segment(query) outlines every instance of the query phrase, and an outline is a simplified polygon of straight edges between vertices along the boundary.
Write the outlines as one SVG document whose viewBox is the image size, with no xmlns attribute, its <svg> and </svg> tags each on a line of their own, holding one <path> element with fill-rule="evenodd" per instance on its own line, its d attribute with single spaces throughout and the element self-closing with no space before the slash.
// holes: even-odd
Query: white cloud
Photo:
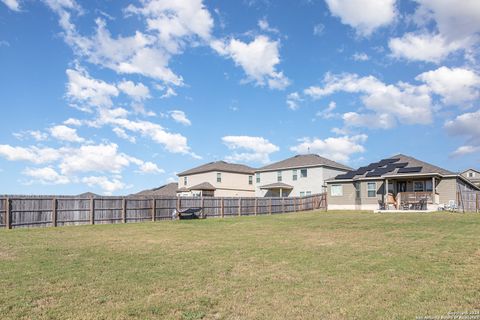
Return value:
<svg viewBox="0 0 480 320">
<path fill-rule="evenodd" d="M 51 136 L 59 140 L 63 141 L 72 142 L 76 142 L 80 143 L 85 141 L 85 139 L 78 136 L 77 131 L 76 129 L 68 127 L 64 125 L 56 125 L 58 126 L 54 126 L 49 129 Z"/>
<path fill-rule="evenodd" d="M 450 68 L 442 66 L 438 69 L 422 73 L 414 79 L 425 82 L 433 92 L 443 97 L 443 103 L 449 105 L 457 105 L 461 106 L 470 103 L 479 99 L 480 95 L 480 76 L 471 70 L 460 68 Z"/>
<path fill-rule="evenodd" d="M 233 154 L 226 157 L 226 161 L 252 162 L 256 162 L 267 163 L 270 161 L 269 156 L 270 154 L 279 150 L 279 147 L 273 144 L 266 139 L 262 137 L 246 136 L 226 136 L 222 138 L 223 143 L 231 150 L 234 150 Z M 235 150 L 243 150 L 246 152 L 236 152 Z"/>
<path fill-rule="evenodd" d="M 86 103 L 87 106 L 92 107 L 109 107 L 113 106 L 112 97 L 117 97 L 119 93 L 116 87 L 101 80 L 94 79 L 83 69 L 67 69 L 68 82 L 67 87 L 67 95 L 74 103 Z"/>
<path fill-rule="evenodd" d="M 325 27 L 323 24 L 319 23 L 320 24 L 316 24 L 313 29 L 313 34 L 316 36 L 321 36 L 323 34 Z"/>
<path fill-rule="evenodd" d="M 286 102 L 289 109 L 293 110 L 297 110 L 300 106 L 299 103 L 303 100 L 298 92 L 293 92 L 288 95 L 287 98 Z"/>
<path fill-rule="evenodd" d="M 470 145 L 480 146 L 480 110 L 469 113 L 465 113 L 458 116 L 454 119 L 450 120 L 445 123 L 445 127 L 448 133 L 452 135 L 461 136 L 465 136 Z"/>
<path fill-rule="evenodd" d="M 352 56 L 353 60 L 358 61 L 367 61 L 369 60 L 369 56 L 365 53 L 356 53 Z"/>
<path fill-rule="evenodd" d="M 272 28 L 269 24 L 266 18 L 264 18 L 260 20 L 259 19 L 258 24 L 259 27 L 262 31 L 274 33 L 279 33 L 279 30 L 275 28 Z"/>
<path fill-rule="evenodd" d="M 155 164 L 151 162 L 145 162 L 139 166 L 139 168 L 138 172 L 144 174 L 160 174 L 166 172 L 162 169 L 161 169 Z"/>
<path fill-rule="evenodd" d="M 35 146 L 25 147 L 16 147 L 8 145 L 0 145 L 0 156 L 2 156 L 6 159 L 10 161 L 26 161 L 31 162 L 37 164 L 50 163 L 55 161 L 61 158 L 62 153 L 62 149 L 58 150 L 59 149 L 49 148 L 50 147 L 40 148 Z"/>
<path fill-rule="evenodd" d="M 466 155 L 474 153 L 480 153 L 480 146 L 476 146 L 466 145 L 465 146 L 461 146 L 456 149 L 451 155 L 453 157 L 457 157 Z"/>
<path fill-rule="evenodd" d="M 256 37 L 249 44 L 236 39 L 231 39 L 225 42 L 218 40 L 211 42 L 212 48 L 221 55 L 230 57 L 234 61 L 236 65 L 242 67 L 247 76 L 247 81 L 252 81 L 261 86 L 267 85 L 272 89 L 277 89 L 281 90 L 287 87 L 291 82 L 287 79 L 281 71 L 277 71 L 276 66 L 280 63 L 279 50 L 279 42 L 271 40 L 266 36 L 261 35 Z"/>
<path fill-rule="evenodd" d="M 90 176 L 82 178 L 82 182 L 84 183 L 91 187 L 93 187 L 97 186 L 101 188 L 106 191 L 106 194 L 110 194 L 116 191 L 124 189 L 126 186 L 126 184 L 116 178 L 110 179 L 108 177 L 102 176 Z"/>
<path fill-rule="evenodd" d="M 382 1 L 374 0 L 360 0 L 356 1 L 346 0 L 326 0 L 329 9 L 333 16 L 339 17 L 343 24 L 347 24 L 356 29 L 357 33 L 366 36 L 370 35 L 374 30 L 380 27 L 385 26 L 393 22 L 396 16 L 395 0 L 386 0 Z"/>
<path fill-rule="evenodd" d="M 433 35 L 428 33 L 422 33 L 418 34 L 412 33 L 408 33 L 400 38 L 394 38 L 389 40 L 389 47 L 394 57 L 400 58 L 404 58 L 408 60 L 414 60 L 425 61 L 434 63 L 438 63 L 445 59 L 448 55 L 461 48 L 462 48 L 463 44 L 457 41 L 451 42 L 446 41 L 444 37 L 440 34 Z"/>
<path fill-rule="evenodd" d="M 20 1 L 16 0 L 1 0 L 8 8 L 14 11 L 20 11 Z"/>
<path fill-rule="evenodd" d="M 355 74 L 347 74 L 333 75 L 328 72 L 324 79 L 324 87 L 313 86 L 304 90 L 304 94 L 314 99 L 319 99 L 337 92 L 358 93 L 362 93 L 361 99 L 366 108 L 373 111 L 378 114 L 388 114 L 402 123 L 409 124 L 427 124 L 432 121 L 431 98 L 429 94 L 429 88 L 424 85 L 416 86 L 406 83 L 400 82 L 395 85 L 388 85 L 382 82 L 373 76 L 361 77 Z"/>
<path fill-rule="evenodd" d="M 333 101 L 331 101 L 328 106 L 328 107 L 323 110 L 316 113 L 317 118 L 318 117 L 321 117 L 325 119 L 329 119 L 334 117 L 336 115 L 332 112 L 336 109 L 336 103 Z"/>
<path fill-rule="evenodd" d="M 31 137 L 32 138 L 37 141 L 46 141 L 48 138 L 48 134 L 40 131 L 38 130 L 26 130 L 28 131 L 23 131 L 15 133 L 12 134 L 18 139 L 21 140 L 23 140 Z"/>
<path fill-rule="evenodd" d="M 173 110 L 169 112 L 169 113 L 172 119 L 177 122 L 186 126 L 190 126 L 191 124 L 191 122 L 187 117 L 184 111 L 178 110 Z"/>
<path fill-rule="evenodd" d="M 118 84 L 118 89 L 119 89 L 123 92 L 128 95 L 134 100 L 138 102 L 142 101 L 146 99 L 150 98 L 150 93 L 148 87 L 146 86 L 142 83 L 135 84 L 134 82 L 124 80 Z"/>
<path fill-rule="evenodd" d="M 51 167 L 44 167 L 42 168 L 26 168 L 22 173 L 25 175 L 30 177 L 35 180 L 30 182 L 39 182 L 43 184 L 67 184 L 71 182 L 70 178 L 66 176 L 60 174 Z"/>
<path fill-rule="evenodd" d="M 290 150 L 300 154 L 315 153 L 333 160 L 343 162 L 347 162 L 350 160 L 350 156 L 356 153 L 361 153 L 365 152 L 365 147 L 361 144 L 365 143 L 368 137 L 364 133 L 359 135 L 336 137 L 331 137 L 323 140 L 318 138 L 303 138 L 299 140 L 299 144 L 290 148 Z"/>
<path fill-rule="evenodd" d="M 117 135 L 117 136 L 128 141 L 132 143 L 136 143 L 136 138 L 127 134 L 125 130 L 121 128 L 117 127 L 116 127 L 111 130 Z"/>
<path fill-rule="evenodd" d="M 396 123 L 395 118 L 388 114 L 372 114 L 374 113 L 366 114 L 361 114 L 354 112 L 349 112 L 342 115 L 344 123 L 347 127 L 361 127 L 374 128 L 389 129 L 395 127 Z"/>
</svg>

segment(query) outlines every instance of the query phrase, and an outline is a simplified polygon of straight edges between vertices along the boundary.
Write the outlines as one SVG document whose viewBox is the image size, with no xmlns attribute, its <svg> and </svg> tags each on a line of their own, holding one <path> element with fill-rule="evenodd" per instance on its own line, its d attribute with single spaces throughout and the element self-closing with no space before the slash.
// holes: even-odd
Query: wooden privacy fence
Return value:
<svg viewBox="0 0 480 320">
<path fill-rule="evenodd" d="M 175 210 L 180 211 L 187 208 L 202 208 L 204 214 L 208 217 L 223 217 L 257 215 L 273 214 L 322 209 L 327 210 L 326 193 L 303 197 L 283 198 L 270 198 L 186 197 L 100 197 L 88 198 L 61 196 L 12 196 L 0 198 L 0 227 L 13 228 L 21 227 L 96 224 L 124 223 L 146 221 L 171 220 Z"/>
<path fill-rule="evenodd" d="M 464 191 L 460 192 L 457 192 L 458 206 L 459 211 L 468 212 L 476 212 L 476 213 L 480 212 L 480 192 L 476 191 Z"/>
</svg>

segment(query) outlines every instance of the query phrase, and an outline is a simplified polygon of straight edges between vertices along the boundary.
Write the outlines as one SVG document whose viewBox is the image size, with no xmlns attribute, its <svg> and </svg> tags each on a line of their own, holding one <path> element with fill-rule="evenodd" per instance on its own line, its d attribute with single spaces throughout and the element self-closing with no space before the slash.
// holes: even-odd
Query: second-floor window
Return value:
<svg viewBox="0 0 480 320">
<path fill-rule="evenodd" d="M 307 169 L 301 169 L 301 176 L 302 178 L 306 178 L 307 176 Z"/>
<path fill-rule="evenodd" d="M 222 181 L 221 173 L 219 171 L 217 174 L 217 183 L 221 183 Z"/>
<path fill-rule="evenodd" d="M 188 182 L 188 177 L 185 176 L 184 179 L 184 186 L 186 186 Z"/>
<path fill-rule="evenodd" d="M 474 177 L 474 173 L 473 172 L 469 172 L 468 175 L 470 177 Z"/>
<path fill-rule="evenodd" d="M 282 180 L 282 171 L 278 171 L 277 174 L 277 182 L 281 182 Z"/>
<path fill-rule="evenodd" d="M 292 172 L 292 180 L 295 181 L 297 180 L 297 169 L 293 169 Z"/>
<path fill-rule="evenodd" d="M 256 183 L 260 183 L 260 173 L 256 173 Z"/>
<path fill-rule="evenodd" d="M 248 176 L 248 181 L 249 185 L 252 185 L 253 183 L 253 176 Z"/>
</svg>

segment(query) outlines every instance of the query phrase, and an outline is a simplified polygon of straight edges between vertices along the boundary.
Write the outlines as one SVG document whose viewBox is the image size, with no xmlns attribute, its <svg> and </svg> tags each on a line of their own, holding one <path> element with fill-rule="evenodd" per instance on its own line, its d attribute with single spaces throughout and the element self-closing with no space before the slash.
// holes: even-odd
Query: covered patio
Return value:
<svg viewBox="0 0 480 320">
<path fill-rule="evenodd" d="M 280 182 L 276 182 L 278 183 L 274 183 L 266 185 L 260 187 L 260 189 L 264 190 L 268 190 L 267 191 L 265 195 L 267 197 L 288 197 L 294 187 L 290 185 Z"/>
<path fill-rule="evenodd" d="M 435 175 L 422 176 L 416 175 L 410 176 L 395 176 L 385 177 L 384 186 L 388 186 L 388 188 L 384 188 L 383 201 L 380 205 L 380 210 L 397 210 L 406 211 L 413 210 L 417 211 L 430 210 L 437 210 L 439 202 L 439 196 L 436 187 L 441 178 Z"/>
</svg>

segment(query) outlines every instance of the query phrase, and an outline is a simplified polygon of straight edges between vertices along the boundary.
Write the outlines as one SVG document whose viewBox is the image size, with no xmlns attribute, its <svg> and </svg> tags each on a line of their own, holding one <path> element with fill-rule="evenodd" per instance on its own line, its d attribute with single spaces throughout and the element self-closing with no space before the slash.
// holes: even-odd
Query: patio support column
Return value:
<svg viewBox="0 0 480 320">
<path fill-rule="evenodd" d="M 283 195 L 283 190 L 284 189 L 280 188 L 280 196 L 282 199 Z"/>
<path fill-rule="evenodd" d="M 435 177 L 432 177 L 432 203 L 435 204 L 437 203 L 435 203 L 436 187 L 436 181 Z"/>
<path fill-rule="evenodd" d="M 385 179 L 384 186 L 384 194 L 385 192 L 384 201 L 384 205 L 386 210 L 390 209 L 388 207 L 388 179 Z"/>
</svg>

